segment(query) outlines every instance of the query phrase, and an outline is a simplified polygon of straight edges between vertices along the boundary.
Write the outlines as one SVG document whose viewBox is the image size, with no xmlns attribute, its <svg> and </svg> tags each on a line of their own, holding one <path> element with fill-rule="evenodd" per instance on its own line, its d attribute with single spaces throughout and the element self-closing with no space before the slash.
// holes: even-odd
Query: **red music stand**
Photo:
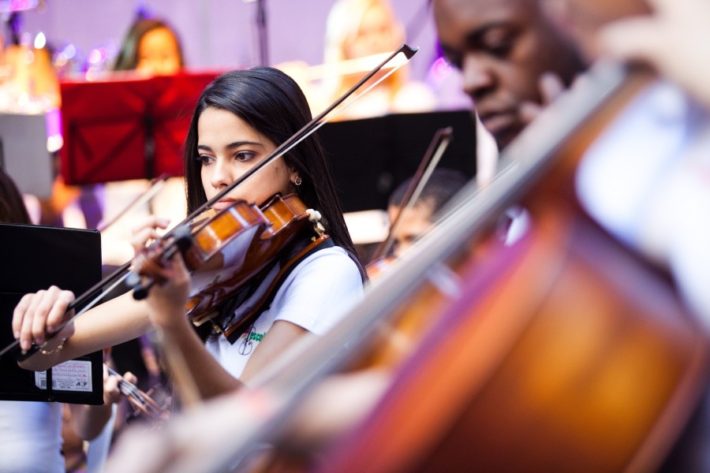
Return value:
<svg viewBox="0 0 710 473">
<path fill-rule="evenodd" d="M 74 185 L 89 184 L 140 178 L 151 178 L 163 174 L 174 176 L 182 175 L 182 147 L 194 107 L 203 89 L 217 76 L 218 72 L 204 72 L 145 78 L 122 78 L 118 80 L 89 82 L 85 81 L 65 81 L 61 83 L 63 146 L 61 152 L 61 173 L 66 183 Z"/>
</svg>

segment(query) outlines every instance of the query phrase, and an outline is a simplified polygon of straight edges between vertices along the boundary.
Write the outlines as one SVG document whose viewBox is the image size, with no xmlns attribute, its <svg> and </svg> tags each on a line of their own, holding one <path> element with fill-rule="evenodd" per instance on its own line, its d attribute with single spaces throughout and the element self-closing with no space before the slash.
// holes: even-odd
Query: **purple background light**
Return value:
<svg viewBox="0 0 710 473">
<path fill-rule="evenodd" d="M 103 48 L 115 54 L 124 35 L 138 8 L 144 8 L 154 15 L 168 20 L 181 35 L 188 67 L 195 69 L 225 69 L 257 65 L 259 56 L 255 20 L 257 8 L 256 2 L 246 3 L 242 0 L 152 0 L 138 1 L 116 0 L 46 0 L 46 6 L 41 9 L 23 13 L 23 31 L 33 37 L 40 31 L 45 33 L 50 43 L 59 46 L 73 43 L 81 57 L 86 57 L 93 48 Z M 299 59 L 313 65 L 322 63 L 325 21 L 333 0 L 266 0 L 268 24 L 269 54 L 271 64 Z M 422 11 L 428 0 L 391 0 L 397 15 L 416 35 L 407 39 L 411 44 L 422 48 L 411 64 L 412 78 L 423 80 L 435 56 L 435 35 L 431 15 Z"/>
</svg>

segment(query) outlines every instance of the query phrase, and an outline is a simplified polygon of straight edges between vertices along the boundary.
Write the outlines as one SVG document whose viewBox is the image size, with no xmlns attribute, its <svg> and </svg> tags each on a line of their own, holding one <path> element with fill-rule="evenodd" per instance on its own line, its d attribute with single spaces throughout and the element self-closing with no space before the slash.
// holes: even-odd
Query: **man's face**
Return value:
<svg viewBox="0 0 710 473">
<path fill-rule="evenodd" d="M 472 99 L 484 125 L 493 134 L 502 149 L 527 125 L 520 115 L 520 106 L 526 102 L 541 103 L 541 98 L 538 86 L 540 76 L 545 72 L 554 72 L 568 85 L 581 67 L 575 49 L 557 29 L 553 28 L 541 13 L 536 0 L 434 0 L 434 15 L 440 41 L 447 59 L 463 72 L 464 90 Z"/>
</svg>

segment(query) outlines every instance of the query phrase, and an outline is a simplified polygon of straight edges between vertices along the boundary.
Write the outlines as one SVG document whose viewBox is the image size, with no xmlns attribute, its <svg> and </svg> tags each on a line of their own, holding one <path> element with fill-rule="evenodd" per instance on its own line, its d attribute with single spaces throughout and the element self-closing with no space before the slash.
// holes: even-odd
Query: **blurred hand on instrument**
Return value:
<svg viewBox="0 0 710 473">
<path fill-rule="evenodd" d="M 547 72 L 538 78 L 538 87 L 541 99 L 541 103 L 529 102 L 525 102 L 521 104 L 519 112 L 522 119 L 525 123 L 530 123 L 551 103 L 565 90 L 564 84 L 559 76 L 551 72 Z"/>
<path fill-rule="evenodd" d="M 710 88 L 706 79 L 710 74 L 710 31 L 707 26 L 710 16 L 710 4 L 705 0 L 648 0 L 655 12 L 651 15 L 623 20 L 611 24 L 600 32 L 600 41 L 605 51 L 616 58 L 641 60 L 650 64 L 663 74 L 680 85 L 702 102 L 710 107 Z"/>
<path fill-rule="evenodd" d="M 133 270 L 153 278 L 156 282 L 150 290 L 147 300 L 150 319 L 154 325 L 163 329 L 169 328 L 186 320 L 184 316 L 186 303 L 190 285 L 190 277 L 179 252 L 164 261 L 158 261 L 152 251 L 145 252 L 146 247 L 162 236 L 160 231 L 168 228 L 169 220 L 160 217 L 150 216 L 137 225 L 133 231 L 132 245 L 136 254 Z M 156 254 L 163 252 L 160 248 L 154 248 Z"/>
<path fill-rule="evenodd" d="M 106 366 L 104 364 L 103 378 L 104 404 L 113 404 L 118 402 L 122 399 L 123 394 L 119 387 L 120 380 L 124 380 L 132 384 L 137 384 L 137 377 L 130 372 L 125 373 L 121 376 L 114 374 L 110 374 Z"/>
</svg>

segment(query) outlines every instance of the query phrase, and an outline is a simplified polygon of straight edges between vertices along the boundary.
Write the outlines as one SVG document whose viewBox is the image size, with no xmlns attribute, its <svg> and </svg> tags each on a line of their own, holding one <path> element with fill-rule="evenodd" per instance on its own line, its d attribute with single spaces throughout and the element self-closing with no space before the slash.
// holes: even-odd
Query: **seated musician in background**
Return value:
<svg viewBox="0 0 710 473">
<path fill-rule="evenodd" d="M 125 35 L 113 67 L 114 71 L 132 71 L 142 76 L 173 75 L 183 70 L 185 61 L 179 35 L 165 20 L 146 16 L 144 12 L 139 12 Z M 111 269 L 129 260 L 133 254 L 133 229 L 150 222 L 158 223 L 164 227 L 171 222 L 179 222 L 186 214 L 184 199 L 184 184 L 182 178 L 171 178 L 161 184 L 162 188 L 143 208 L 136 208 L 102 231 L 102 261 Z M 148 191 L 151 183 L 144 179 L 110 182 L 83 187 L 79 198 L 69 213 L 65 213 L 65 226 L 94 228 L 109 221 L 140 195 Z M 120 372 L 130 371 L 138 375 L 140 387 L 145 390 L 152 388 L 163 389 L 164 375 L 161 369 L 158 357 L 148 336 L 116 346 L 112 354 Z"/>
<path fill-rule="evenodd" d="M 34 43 L 29 45 L 8 43 L 0 32 L 0 110 L 16 113 L 42 113 L 55 109 L 59 106 L 59 83 L 52 63 L 52 59 L 43 34 L 39 34 Z"/>
<path fill-rule="evenodd" d="M 165 21 L 146 17 L 140 12 L 124 39 L 114 65 L 114 71 L 133 71 L 145 76 L 177 74 L 184 68 L 185 62 L 177 33 Z M 99 224 L 108 222 L 129 203 L 149 188 L 149 182 L 145 180 L 132 180 L 87 186 L 73 207 L 65 212 L 64 225 L 73 227 L 96 228 Z M 142 223 L 140 212 L 134 211 L 129 218 L 133 218 L 132 224 L 127 218 L 106 229 L 102 236 L 105 241 L 102 250 L 104 264 L 121 265 L 132 256 L 131 235 L 130 230 Z M 170 221 L 180 221 L 185 215 L 183 200 L 184 190 L 181 179 L 170 179 L 165 184 L 163 189 L 152 199 L 149 209 L 141 209 L 145 217 L 146 213 L 159 216 Z"/>
<path fill-rule="evenodd" d="M 174 75 L 184 70 L 186 64 L 179 35 L 175 29 L 166 21 L 162 19 L 148 17 L 139 14 L 129 29 L 114 63 L 114 71 L 128 71 L 133 70 L 139 74 L 149 76 Z M 165 182 L 164 187 L 151 201 L 150 206 L 151 214 L 173 222 L 180 221 L 186 214 L 186 209 L 183 204 L 184 198 L 184 184 L 182 178 L 170 178 Z M 139 187 L 144 190 L 149 186 L 146 181 L 142 181 Z M 126 254 L 127 258 L 123 258 L 119 264 L 130 258 L 130 254 Z M 111 186 L 120 186 L 124 184 L 111 184 Z"/>
<path fill-rule="evenodd" d="M 324 66 L 331 66 L 331 74 L 325 73 L 322 86 L 324 99 L 323 103 L 329 103 L 350 88 L 359 78 L 360 74 L 338 74 L 338 66 L 345 61 L 395 51 L 405 40 L 404 28 L 397 18 L 388 0 L 336 0 L 329 13 L 326 26 Z M 415 112 L 431 110 L 437 105 L 433 92 L 423 83 L 409 80 L 407 67 L 404 66 L 355 103 L 340 116 L 345 119 L 375 116 L 396 112 Z"/>
<path fill-rule="evenodd" d="M 398 226 L 394 229 L 392 253 L 394 257 L 398 258 L 434 225 L 436 215 L 439 211 L 468 181 L 465 175 L 458 171 L 440 168 L 433 171 L 416 202 L 409 208 L 401 209 L 400 204 L 411 182 L 411 178 L 407 179 L 396 188 L 389 198 L 388 211 L 390 222 L 394 222 L 400 212 L 403 212 L 399 220 Z"/>
</svg>

